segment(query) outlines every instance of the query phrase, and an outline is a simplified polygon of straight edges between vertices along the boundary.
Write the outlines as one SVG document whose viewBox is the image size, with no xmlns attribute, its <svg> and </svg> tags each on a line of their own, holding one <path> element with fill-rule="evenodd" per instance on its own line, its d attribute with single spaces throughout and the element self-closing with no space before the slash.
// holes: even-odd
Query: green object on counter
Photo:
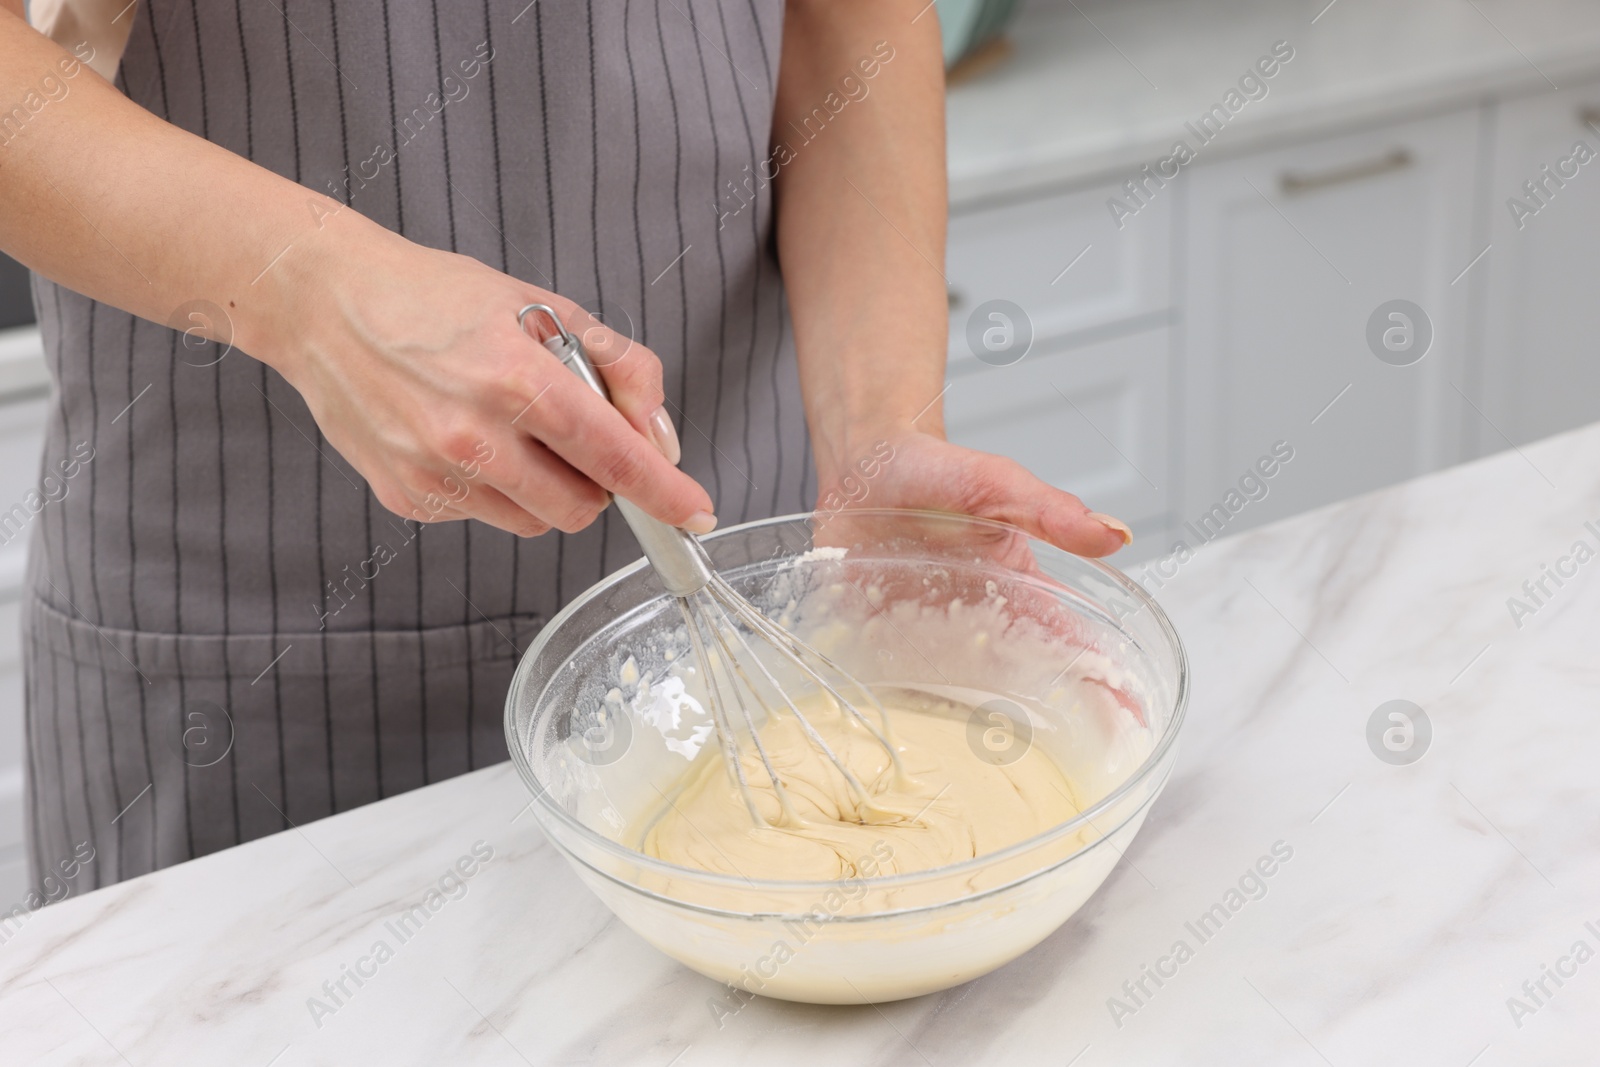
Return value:
<svg viewBox="0 0 1600 1067">
<path fill-rule="evenodd" d="M 961 58 L 996 36 L 1015 15 L 1018 0 L 936 0 L 943 38 L 943 52 L 946 68 L 951 67 Z"/>
</svg>

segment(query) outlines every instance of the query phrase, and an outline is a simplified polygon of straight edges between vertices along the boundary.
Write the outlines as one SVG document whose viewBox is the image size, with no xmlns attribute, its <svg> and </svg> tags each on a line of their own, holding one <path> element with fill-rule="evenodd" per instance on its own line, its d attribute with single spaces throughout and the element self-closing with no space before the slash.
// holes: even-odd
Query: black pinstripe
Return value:
<svg viewBox="0 0 1600 1067">
<path fill-rule="evenodd" d="M 601 270 L 601 241 L 599 219 L 599 182 L 600 178 L 599 137 L 599 108 L 596 78 L 596 57 L 593 7 L 584 8 L 588 65 L 590 129 L 589 146 L 590 150 L 589 221 L 590 228 L 594 285 L 594 307 L 604 316 L 609 317 L 610 309 L 605 297 L 603 276 Z M 600 550 L 597 570 L 592 579 L 597 582 L 604 575 L 610 537 L 610 515 L 608 510 L 600 515 Z"/>
<path fill-rule="evenodd" d="M 80 671 L 74 659 L 70 666 L 71 686 L 71 702 L 77 710 L 76 715 L 79 762 L 78 772 L 84 788 L 85 815 L 88 821 L 86 839 L 95 852 L 96 859 L 88 870 L 87 879 L 91 888 L 97 888 L 101 883 L 98 868 L 98 857 L 100 849 L 100 828 L 105 825 L 95 813 L 92 795 L 92 786 L 99 776 L 91 776 L 80 687 Z M 103 818 L 108 822 L 116 813 L 103 813 Z"/>
<path fill-rule="evenodd" d="M 70 706 L 77 738 L 79 762 L 79 780 L 86 823 L 86 838 L 98 853 L 99 838 L 92 794 L 95 777 L 91 777 L 88 762 L 84 715 L 79 689 L 77 673 L 75 668 L 72 672 L 72 693 Z M 70 565 L 65 561 L 71 558 L 66 552 L 69 534 L 64 520 L 62 526 L 63 565 L 61 569 L 66 581 L 68 595 L 75 603 L 79 594 L 74 587 Z M 64 404 L 61 404 L 62 442 L 65 449 L 72 449 L 70 421 Z M 58 291 L 54 296 L 57 319 L 58 337 L 61 331 L 61 299 L 63 294 Z M 52 670 L 57 671 L 60 661 L 59 657 L 52 657 Z M 92 870 L 89 877 L 92 884 L 98 884 L 97 874 Z M 68 787 L 64 780 L 63 789 Z"/>
<path fill-rule="evenodd" d="M 446 218 L 448 225 L 448 247 L 453 251 L 460 251 L 455 205 L 456 193 L 452 179 L 450 141 L 449 137 L 450 113 L 446 106 L 438 116 L 445 183 L 444 197 Z M 471 546 L 473 533 L 469 524 L 461 524 L 460 528 L 462 588 L 464 593 L 461 607 L 462 623 L 467 626 L 472 620 Z M 440 84 L 444 85 L 445 63 L 437 0 L 430 0 L 435 54 L 435 67 Z M 466 742 L 468 765 L 474 763 L 474 733 L 471 720 L 473 705 L 473 675 L 468 671 L 466 713 L 467 717 Z"/>
<path fill-rule="evenodd" d="M 178 357 L 178 334 L 174 332 L 171 336 L 171 361 L 169 381 L 169 408 L 174 446 L 171 453 L 172 517 L 172 547 L 174 566 L 174 632 L 184 633 L 182 576 L 183 572 L 183 556 L 179 540 L 179 477 L 178 462 L 183 446 L 176 402 Z M 181 775 L 183 786 L 183 802 L 189 858 L 195 855 L 194 830 L 194 807 L 191 796 L 189 768 L 185 762 Z M 187 678 L 183 668 L 181 647 L 174 646 L 177 669 L 178 699 L 177 712 L 181 730 L 187 695 Z"/>
<path fill-rule="evenodd" d="M 275 422 L 270 395 L 273 376 L 264 363 L 260 368 L 259 390 L 262 398 L 261 410 L 264 428 L 265 451 L 263 456 L 267 505 L 267 561 L 269 569 L 271 632 L 280 632 L 282 627 L 281 601 L 277 557 L 277 491 L 275 469 Z M 280 674 L 270 669 L 277 745 L 277 776 L 279 780 L 279 803 L 283 809 L 280 819 L 280 829 L 288 829 L 288 784 L 287 731 Z M 247 142 L 254 159 L 254 117 L 248 59 L 251 50 L 240 17 L 242 69 L 245 81 L 246 120 Z M 291 93 L 292 114 L 296 105 Z"/>
<path fill-rule="evenodd" d="M 139 726 L 146 775 L 151 787 L 149 850 L 149 869 L 157 868 L 156 842 L 160 827 L 154 787 L 154 765 L 151 755 L 146 689 L 139 685 L 138 692 Z M 128 419 L 127 486 L 139 484 L 135 481 L 135 452 L 133 436 L 135 392 L 134 387 L 134 350 L 141 323 L 136 320 L 130 324 L 127 370 L 127 386 L 128 406 L 123 417 Z M 134 631 L 141 629 L 138 605 L 133 591 L 138 579 L 138 557 L 133 514 L 131 508 L 128 517 L 128 558 L 131 575 L 127 587 L 130 618 Z"/>
<path fill-rule="evenodd" d="M 599 154 L 599 109 L 596 78 L 596 57 L 593 7 L 587 7 L 585 11 L 585 29 L 588 60 L 590 127 L 590 191 L 589 214 L 593 253 L 593 273 L 595 285 L 594 306 L 607 319 L 611 318 L 611 310 L 605 299 L 600 259 L 599 192 L 600 165 Z M 610 513 L 608 509 L 600 515 L 600 547 L 598 572 L 593 579 L 597 581 L 605 574 L 605 562 L 609 557 L 610 531 Z"/>
<path fill-rule="evenodd" d="M 83 717 L 74 685 L 74 698 L 68 706 L 78 737 L 83 807 L 90 841 L 95 838 L 93 808 L 89 793 L 89 780 L 84 750 Z M 62 724 L 58 718 L 53 728 L 57 762 L 63 774 L 60 784 L 63 822 L 71 839 L 70 779 L 66 776 L 62 754 L 61 733 Z M 74 586 L 67 548 L 69 532 L 64 515 L 59 515 L 62 545 L 62 564 L 60 568 L 67 599 L 76 603 L 77 596 Z M 64 400 L 58 394 L 58 411 L 61 423 L 61 442 L 64 450 L 70 450 L 70 422 Z M 64 326 L 61 306 L 62 294 L 58 291 L 52 294 L 56 337 L 62 338 Z M 59 694 L 59 657 L 51 656 L 50 661 L 52 696 Z M 52 858 L 45 856 L 46 863 Z M 59 365 L 59 351 L 56 358 Z"/>
<path fill-rule="evenodd" d="M 755 258 L 755 280 L 751 288 L 750 337 L 745 359 L 747 369 L 755 365 L 760 316 L 762 260 L 758 254 Z M 752 130 L 741 79 L 736 72 L 731 78 L 746 138 L 747 152 L 751 158 L 758 158 L 758 145 Z M 747 472 L 754 467 L 751 443 L 751 420 L 748 414 L 752 408 L 751 390 L 754 383 L 754 375 L 746 374 L 744 384 L 745 400 L 744 409 L 746 413 L 742 438 Z M 717 13 L 725 52 L 733 47 L 728 36 L 726 19 L 722 6 L 718 4 Z M 749 507 L 755 488 L 746 482 L 746 489 L 740 511 L 740 523 L 749 519 Z M 749 211 L 749 217 L 752 243 L 758 246 L 760 241 L 760 219 L 756 211 Z M 781 475 L 781 463 L 774 477 L 775 483 Z"/>
<path fill-rule="evenodd" d="M 718 312 L 716 317 L 719 324 L 716 371 L 712 393 L 711 440 L 716 441 L 720 436 L 720 431 L 727 342 L 727 299 L 728 281 L 721 229 L 715 237 L 718 268 Z M 713 99 L 701 36 L 695 27 L 693 0 L 684 0 L 687 6 L 684 17 L 688 20 L 707 105 L 707 119 L 711 137 L 713 166 L 711 174 L 710 203 L 718 203 L 720 176 L 723 172 L 721 143 L 713 111 Z M 721 462 L 713 462 L 713 500 L 721 507 L 724 499 L 722 493 Z"/>
<path fill-rule="evenodd" d="M 90 407 L 89 440 L 91 451 L 97 453 L 103 445 L 100 436 L 100 416 L 96 371 L 99 360 L 96 344 L 97 302 L 88 301 L 86 315 L 86 381 Z M 108 757 L 107 774 L 116 811 L 122 811 L 123 803 L 117 772 L 115 734 L 110 716 L 108 682 L 104 672 L 95 672 L 99 674 L 102 718 L 105 731 Z M 98 523 L 90 522 L 88 526 L 88 568 L 92 609 L 96 618 L 103 617 L 96 547 Z M 95 863 L 95 885 L 113 880 L 99 875 L 108 864 L 117 872 L 115 879 L 120 880 L 121 860 L 125 847 L 123 824 L 118 820 L 116 827 L 117 848 L 114 857 L 106 859 L 97 847 Z M 89 483 L 90 513 L 95 515 L 98 496 L 98 480 Z"/>
<path fill-rule="evenodd" d="M 60 814 L 64 835 L 63 840 L 71 841 L 75 838 L 71 823 L 71 809 L 67 791 L 69 780 L 67 776 L 61 738 L 63 722 L 58 717 L 52 724 L 51 732 L 57 773 L 60 777 L 59 786 L 62 794 Z M 50 691 L 50 701 L 56 704 L 59 700 L 59 658 L 52 655 L 49 659 Z M 45 861 L 50 862 L 53 857 L 47 854 Z"/>
<path fill-rule="evenodd" d="M 784 335 L 781 325 L 784 312 L 784 305 L 781 293 L 775 294 L 774 311 L 780 327 L 772 332 L 772 346 L 769 358 L 769 378 L 774 414 L 775 471 L 770 509 L 771 514 L 779 514 L 783 482 L 784 458 L 783 442 L 784 436 L 782 423 L 783 407 L 779 375 L 780 359 Z M 746 0 L 752 24 L 760 44 L 759 53 L 768 92 L 775 94 L 776 88 L 771 61 L 768 55 L 766 38 L 754 0 Z M 757 217 L 752 212 L 752 224 L 757 225 Z M 758 272 L 764 261 L 758 259 Z M 762 238 L 758 231 L 755 238 L 759 242 Z M 756 287 L 760 288 L 759 272 Z M 802 487 L 805 480 L 802 472 Z"/>
<path fill-rule="evenodd" d="M 539 113 L 548 218 L 551 276 L 550 286 L 554 291 L 561 292 L 559 274 L 561 261 L 557 244 L 556 210 L 551 141 L 549 134 L 548 88 L 546 78 L 547 63 L 544 51 L 543 5 L 535 5 L 533 10 L 535 35 L 534 46 L 538 53 Z M 554 579 L 557 600 L 564 600 L 564 588 L 565 538 L 560 538 L 557 544 Z"/>
<path fill-rule="evenodd" d="M 226 635 L 232 632 L 231 619 L 232 604 L 229 589 L 228 539 L 226 535 L 227 494 L 226 457 L 220 446 L 217 451 L 218 519 L 218 555 L 220 562 L 222 633 Z M 190 0 L 191 25 L 195 43 L 195 65 L 200 103 L 201 136 L 210 139 L 210 112 L 205 73 L 205 49 L 202 37 L 199 0 Z M 236 843 L 242 840 L 238 808 L 236 761 L 228 760 L 230 810 L 232 814 L 232 839 Z M 221 369 L 216 367 L 213 379 L 213 395 L 216 406 L 216 440 L 221 441 L 223 432 Z M 228 645 L 224 644 L 224 662 L 230 677 L 224 686 L 224 701 L 232 705 L 231 667 Z M 196 854 L 192 814 L 188 824 L 191 856 Z M 183 716 L 187 709 L 180 695 L 179 712 Z M 186 809 L 193 809 L 186 796 Z M 187 785 L 189 772 L 186 766 L 185 779 Z M 175 473 L 175 507 L 177 497 Z M 173 392 L 176 397 L 175 379 Z"/>
<path fill-rule="evenodd" d="M 242 86 L 244 153 L 247 158 L 255 158 L 254 131 L 253 88 L 248 47 L 241 0 L 235 0 L 235 24 L 238 37 Z M 271 413 L 266 399 L 267 369 L 263 364 L 260 376 L 265 444 L 267 505 L 270 516 L 273 496 L 271 478 Z M 275 717 L 280 796 L 286 795 L 287 785 L 284 776 L 284 757 L 282 711 L 276 676 L 271 681 Z M 269 520 L 266 524 L 268 548 L 266 555 L 271 593 L 271 613 L 274 633 L 279 623 L 276 600 L 277 584 L 273 525 Z M 236 841 L 243 842 L 244 836 L 238 776 L 238 760 L 230 761 Z M 218 394 L 220 398 L 222 372 L 219 364 L 217 380 Z"/>
<path fill-rule="evenodd" d="M 645 276 L 645 256 L 640 214 L 640 193 L 642 174 L 641 141 L 634 139 L 632 214 L 637 266 L 639 301 L 638 343 L 649 345 L 652 341 L 645 331 L 649 320 L 648 287 Z M 623 14 L 622 31 L 625 60 L 628 70 L 633 126 L 637 130 L 640 126 L 639 99 L 639 85 L 631 45 L 632 36 L 631 15 L 634 0 L 626 0 Z M 663 376 L 663 404 L 665 404 L 667 383 Z M 591 49 L 591 70 L 594 61 Z M 609 520 L 609 510 L 605 517 Z"/>
<path fill-rule="evenodd" d="M 510 267 L 502 162 L 500 144 L 499 107 L 497 89 L 497 66 L 491 61 L 487 76 L 488 107 L 492 153 L 492 167 L 495 190 L 495 206 L 499 244 L 499 268 L 506 273 L 514 273 Z M 522 551 L 521 539 L 513 542 L 511 549 L 511 572 L 508 593 L 507 614 L 514 615 L 518 612 L 517 599 Z M 494 21 L 491 16 L 491 0 L 484 0 L 483 9 L 486 42 L 490 52 L 494 55 Z"/>
<path fill-rule="evenodd" d="M 178 525 L 180 500 L 178 463 L 182 450 L 177 404 L 178 334 L 171 333 L 169 339 L 168 384 L 168 421 L 173 442 L 170 458 L 171 514 L 171 538 L 174 588 L 173 593 L 173 632 L 184 632 L 182 609 L 183 556 L 180 550 Z M 147 21 L 156 62 L 157 84 L 160 90 L 163 116 L 170 120 L 172 116 L 162 38 L 156 29 L 154 18 Z M 189 777 L 186 766 L 180 773 L 182 784 L 182 798 L 187 856 L 194 856 L 194 812 L 189 789 Z M 174 650 L 178 659 L 178 715 L 181 719 L 187 680 L 182 672 L 181 650 Z M 153 786 L 151 800 L 159 800 L 162 795 L 159 786 Z M 202 108 L 202 129 L 204 122 L 204 113 Z"/>
<path fill-rule="evenodd" d="M 29 768 L 26 784 L 28 804 L 28 850 L 31 873 L 36 883 L 49 865 L 43 854 L 51 843 L 70 838 L 70 830 L 57 837 L 50 833 L 47 823 L 51 818 L 59 818 L 64 811 L 64 805 L 52 811 L 41 803 L 40 792 L 41 769 L 44 763 L 38 739 L 40 702 L 35 688 L 36 660 L 28 634 L 24 632 L 23 680 L 26 711 L 24 720 L 25 744 L 28 752 Z"/>
<path fill-rule="evenodd" d="M 289 14 L 290 0 L 281 0 L 282 35 L 292 124 L 293 165 L 291 175 L 297 183 L 303 180 L 301 128 L 299 113 L 299 89 L 296 76 L 294 38 L 291 32 L 293 24 Z M 324 493 L 324 472 L 322 463 L 312 464 L 313 473 L 314 525 L 316 532 L 316 559 L 319 590 L 326 588 L 328 582 L 323 509 Z M 327 774 L 328 809 L 338 810 L 335 782 L 331 702 L 328 673 L 324 672 L 321 679 L 322 714 L 324 737 L 323 749 Z M 327 657 L 326 632 L 319 632 L 317 644 L 325 662 Z M 313 444 L 320 452 L 323 443 L 319 429 L 313 429 L 315 436 Z M 286 794 L 283 805 L 285 815 L 291 822 L 296 821 L 289 813 L 290 803 Z"/>
<path fill-rule="evenodd" d="M 684 249 L 684 222 L 682 210 L 682 128 L 676 90 L 668 57 L 660 2 L 655 5 L 657 37 L 661 50 L 663 77 L 672 114 L 673 128 L 673 196 L 676 239 L 675 248 Z M 686 420 L 688 407 L 687 391 L 689 378 L 685 371 L 679 370 L 679 420 Z M 687 282 L 687 270 L 680 261 L 677 277 L 679 285 L 680 307 L 688 307 Z M 687 352 L 689 345 L 688 315 L 680 315 L 681 332 L 679 352 Z"/>
<path fill-rule="evenodd" d="M 370 690 L 374 761 L 374 777 L 379 798 L 384 795 L 382 719 L 380 715 L 377 642 L 374 631 L 369 643 L 368 658 L 371 673 Z M 338 97 L 342 174 L 348 175 L 351 163 L 348 112 L 345 94 L 345 79 L 336 75 L 334 83 Z M 336 72 L 342 68 L 344 59 L 339 28 L 339 5 L 331 5 L 330 11 L 333 57 Z M 372 517 L 373 494 L 365 492 L 362 501 L 362 524 L 366 534 L 363 544 L 372 544 L 374 540 Z M 377 614 L 376 586 L 369 583 L 367 590 L 367 604 L 370 623 L 375 629 Z M 338 199 L 348 206 L 352 198 L 347 184 L 340 183 L 341 194 Z"/>
<path fill-rule="evenodd" d="M 635 242 L 639 291 L 639 342 L 648 345 L 651 341 L 643 332 L 648 321 L 648 287 L 645 275 L 645 256 L 640 211 L 640 192 L 642 176 L 642 163 L 640 141 L 634 139 L 632 216 Z M 633 127 L 640 127 L 639 86 L 631 45 L 631 14 L 634 0 L 625 0 L 623 19 L 623 39 L 625 60 L 628 68 Z"/>
</svg>

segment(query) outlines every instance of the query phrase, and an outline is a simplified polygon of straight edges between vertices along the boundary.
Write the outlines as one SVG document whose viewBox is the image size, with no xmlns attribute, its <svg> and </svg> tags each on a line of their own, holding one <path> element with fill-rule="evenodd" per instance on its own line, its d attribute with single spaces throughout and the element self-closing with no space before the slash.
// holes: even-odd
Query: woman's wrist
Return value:
<svg viewBox="0 0 1600 1067">
<path fill-rule="evenodd" d="M 945 436 L 942 396 L 937 390 L 930 390 L 930 399 L 915 407 L 897 397 L 886 397 L 884 406 L 872 411 L 842 412 L 835 408 L 832 415 L 822 416 L 814 411 L 810 419 L 813 453 L 820 482 L 824 484 L 850 474 L 865 460 L 882 452 L 885 445 L 914 434 L 924 434 L 943 440 Z"/>
<path fill-rule="evenodd" d="M 819 485 L 824 489 L 863 475 L 865 469 L 874 470 L 892 454 L 898 443 L 914 435 L 923 434 L 944 440 L 942 425 L 931 419 L 914 421 L 909 418 L 886 420 L 874 418 L 854 425 L 843 435 L 827 438 L 813 434 L 813 452 Z M 923 421 L 936 422 L 932 427 L 924 427 Z"/>
<path fill-rule="evenodd" d="M 392 245 L 405 239 L 336 201 L 310 194 L 306 228 L 301 232 L 285 238 L 282 250 L 262 268 L 230 315 L 234 320 L 234 344 L 293 382 L 301 378 L 317 327 L 336 314 L 337 291 L 342 281 L 374 264 L 379 257 L 393 254 Z"/>
<path fill-rule="evenodd" d="M 850 324 L 824 323 L 824 329 L 796 327 L 801 381 L 819 477 L 845 470 L 871 452 L 879 442 L 919 432 L 944 439 L 945 338 L 943 318 L 934 319 L 935 310 L 925 309 L 907 319 Z M 818 346 L 816 337 L 841 334 L 894 338 L 890 343 L 832 348 Z"/>
</svg>

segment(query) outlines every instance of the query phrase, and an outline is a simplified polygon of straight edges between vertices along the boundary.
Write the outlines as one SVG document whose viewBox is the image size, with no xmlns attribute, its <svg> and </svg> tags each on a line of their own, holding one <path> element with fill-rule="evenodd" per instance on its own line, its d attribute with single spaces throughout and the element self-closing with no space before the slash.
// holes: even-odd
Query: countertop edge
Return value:
<svg viewBox="0 0 1600 1067">
<path fill-rule="evenodd" d="M 1538 70 L 1519 58 L 1516 63 L 1462 71 L 1446 79 L 1431 79 L 1397 89 L 1376 87 L 1345 98 L 1330 94 L 1260 116 L 1245 112 L 1227 129 L 1228 138 L 1207 146 L 1200 167 L 1279 145 L 1298 143 L 1365 128 L 1548 91 L 1547 75 L 1563 90 L 1600 79 L 1600 54 L 1581 48 L 1558 58 L 1540 57 Z M 1182 118 L 1174 117 L 1165 133 L 1139 133 L 1136 140 L 1088 151 L 1044 145 L 1011 156 L 962 157 L 959 121 L 948 130 L 949 201 L 953 211 L 985 206 L 986 202 L 1021 199 L 1047 192 L 1070 191 L 1125 178 L 1131 171 L 1166 154 L 1182 132 Z"/>
</svg>

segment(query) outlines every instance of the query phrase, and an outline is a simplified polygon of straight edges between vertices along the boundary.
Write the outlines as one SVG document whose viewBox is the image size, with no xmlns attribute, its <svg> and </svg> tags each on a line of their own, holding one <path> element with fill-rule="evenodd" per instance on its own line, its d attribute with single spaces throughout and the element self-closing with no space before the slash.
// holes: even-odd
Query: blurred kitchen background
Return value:
<svg viewBox="0 0 1600 1067">
<path fill-rule="evenodd" d="M 1134 527 L 1137 542 L 1116 561 L 1159 596 L 1161 583 L 1183 580 L 1172 546 L 1203 552 L 1204 541 L 1600 420 L 1600 161 L 1589 161 L 1600 149 L 1600 5 L 1569 0 L 1033 0 L 938 0 L 951 68 L 949 138 L 952 214 L 947 268 L 951 321 L 947 405 L 950 436 L 961 443 L 1006 454 Z M 0 513 L 36 484 L 39 437 L 51 401 L 24 271 L 0 261 Z M 0 546 L 0 902 L 21 895 L 23 741 L 17 619 L 26 535 Z M 1163 164 L 1181 139 L 1194 159 Z"/>
</svg>

